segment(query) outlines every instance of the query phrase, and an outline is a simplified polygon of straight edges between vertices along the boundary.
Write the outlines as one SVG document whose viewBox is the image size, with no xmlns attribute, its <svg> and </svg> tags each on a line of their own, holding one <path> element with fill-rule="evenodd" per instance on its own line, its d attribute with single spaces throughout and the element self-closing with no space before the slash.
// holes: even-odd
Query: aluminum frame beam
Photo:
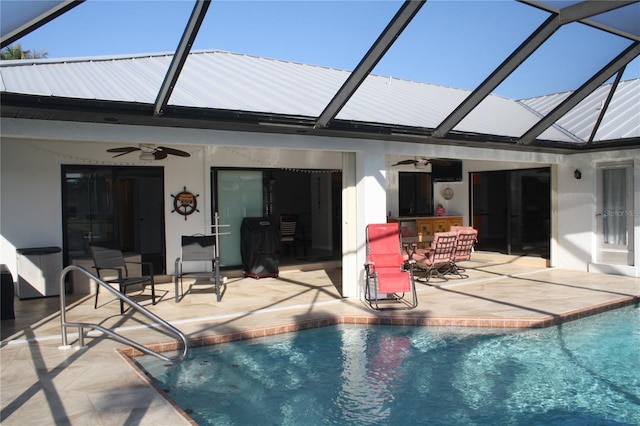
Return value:
<svg viewBox="0 0 640 426">
<path fill-rule="evenodd" d="M 578 104 L 620 70 L 635 58 L 640 55 L 640 42 L 635 42 L 626 49 L 562 102 L 537 123 L 521 136 L 517 143 L 519 145 L 531 144 L 538 136 Z"/>
<path fill-rule="evenodd" d="M 617 73 L 616 77 L 611 87 L 598 117 L 587 142 L 592 143 L 606 113 L 623 75 L 626 68 L 624 65 Z"/>
<path fill-rule="evenodd" d="M 622 1 L 584 1 L 561 9 L 558 13 L 554 13 L 540 26 L 499 66 L 448 116 L 442 121 L 434 131 L 433 137 L 443 138 L 487 97 L 500 84 L 563 25 L 574 22 L 618 8 L 634 2 Z"/>
<path fill-rule="evenodd" d="M 580 22 L 598 29 L 604 31 L 635 41 L 640 41 L 640 37 L 636 34 L 628 32 L 621 28 L 599 22 L 589 18 L 580 19 Z M 557 13 L 560 9 L 551 5 L 546 0 L 542 1 L 538 0 L 516 0 L 519 2 L 548 12 Z M 616 0 L 616 3 L 618 3 L 619 7 L 623 7 L 635 4 L 640 2 L 639 0 Z M 634 9 L 629 12 L 634 13 Z M 595 2 L 599 0 L 591 0 Z"/>
<path fill-rule="evenodd" d="M 352 96 L 399 36 L 415 16 L 427 0 L 406 0 L 393 18 L 341 87 L 319 116 L 314 127 L 315 128 L 322 128 L 327 127 Z"/>
<path fill-rule="evenodd" d="M 73 0 L 71 1 L 65 1 L 46 11 L 29 21 L 24 23 L 8 33 L 3 35 L 0 44 L 0 48 L 3 49 L 26 35 L 79 5 L 86 0 Z"/>
<path fill-rule="evenodd" d="M 182 70 L 195 39 L 206 14 L 210 4 L 210 0 L 197 0 L 189 20 L 172 60 L 164 80 L 161 86 L 154 104 L 154 116 L 158 116 L 162 115 Z"/>
</svg>

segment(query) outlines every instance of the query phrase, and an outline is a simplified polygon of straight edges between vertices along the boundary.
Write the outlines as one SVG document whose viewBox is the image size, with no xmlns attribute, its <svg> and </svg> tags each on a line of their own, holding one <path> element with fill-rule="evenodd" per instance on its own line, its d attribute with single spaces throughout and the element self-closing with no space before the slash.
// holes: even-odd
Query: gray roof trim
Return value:
<svg viewBox="0 0 640 426">
<path fill-rule="evenodd" d="M 387 26 L 360 62 L 328 104 L 317 119 L 316 127 L 327 127 L 356 91 L 384 55 L 426 2 L 426 0 L 406 0 Z"/>
</svg>

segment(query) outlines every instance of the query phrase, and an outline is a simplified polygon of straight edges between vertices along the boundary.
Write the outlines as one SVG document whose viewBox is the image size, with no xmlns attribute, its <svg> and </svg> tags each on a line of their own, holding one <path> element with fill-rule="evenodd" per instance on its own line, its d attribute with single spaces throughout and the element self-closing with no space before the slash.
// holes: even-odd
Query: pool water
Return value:
<svg viewBox="0 0 640 426">
<path fill-rule="evenodd" d="M 146 356 L 135 359 L 161 388 L 200 425 L 614 425 L 640 425 L 640 308 L 630 307 L 545 329 L 506 331 L 493 329 L 339 325 L 276 336 L 192 349 L 186 361 L 170 364 Z"/>
</svg>

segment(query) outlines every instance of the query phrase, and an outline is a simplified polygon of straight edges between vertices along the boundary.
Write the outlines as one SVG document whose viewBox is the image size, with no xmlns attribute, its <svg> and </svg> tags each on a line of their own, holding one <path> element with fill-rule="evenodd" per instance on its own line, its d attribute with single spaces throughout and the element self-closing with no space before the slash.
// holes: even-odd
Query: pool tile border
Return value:
<svg viewBox="0 0 640 426">
<path fill-rule="evenodd" d="M 382 312 L 363 315 L 340 315 L 316 319 L 309 319 L 291 323 L 268 326 L 217 334 L 189 337 L 189 347 L 208 346 L 255 338 L 265 337 L 309 329 L 341 324 L 420 326 L 466 327 L 493 328 L 545 328 L 576 320 L 608 311 L 640 303 L 640 296 L 630 296 L 615 300 L 573 310 L 557 315 L 550 315 L 539 318 L 481 318 L 459 317 L 441 317 L 433 318 L 397 313 Z M 167 341 L 144 346 L 158 353 L 181 350 L 181 345 L 176 341 Z M 127 358 L 144 355 L 141 351 L 130 347 L 121 347 L 116 350 Z"/>
</svg>

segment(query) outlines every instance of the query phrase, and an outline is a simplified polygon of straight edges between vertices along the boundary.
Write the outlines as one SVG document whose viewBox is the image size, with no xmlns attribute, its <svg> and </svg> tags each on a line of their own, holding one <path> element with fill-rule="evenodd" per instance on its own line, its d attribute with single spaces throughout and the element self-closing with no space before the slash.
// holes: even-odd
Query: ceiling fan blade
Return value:
<svg viewBox="0 0 640 426">
<path fill-rule="evenodd" d="M 155 160 L 159 160 L 167 158 L 168 154 L 167 152 L 162 149 L 156 149 L 153 153 Z"/>
<path fill-rule="evenodd" d="M 117 148 L 107 149 L 106 151 L 110 153 L 120 153 L 112 158 L 115 158 L 132 152 L 140 150 L 140 148 L 136 147 L 120 147 L 122 148 Z"/>
<path fill-rule="evenodd" d="M 391 166 L 403 165 L 414 164 L 420 163 L 419 162 L 418 160 L 410 159 L 407 160 L 403 160 L 396 163 Z"/>
<path fill-rule="evenodd" d="M 415 157 L 415 159 L 409 159 L 400 161 L 392 165 L 392 166 L 413 164 L 417 166 L 417 165 L 421 165 L 425 166 L 429 164 L 441 166 L 450 166 L 451 162 L 446 160 L 440 159 L 430 159 L 425 157 L 419 156 L 421 157 Z"/>
<path fill-rule="evenodd" d="M 160 150 L 168 154 L 174 155 L 182 157 L 190 157 L 190 154 L 184 151 L 168 147 L 158 147 L 158 150 Z"/>
<path fill-rule="evenodd" d="M 115 152 L 122 153 L 127 153 L 135 151 L 141 149 L 137 147 L 121 147 L 119 148 L 115 148 L 107 149 L 106 151 L 110 153 L 117 153 Z"/>
</svg>

